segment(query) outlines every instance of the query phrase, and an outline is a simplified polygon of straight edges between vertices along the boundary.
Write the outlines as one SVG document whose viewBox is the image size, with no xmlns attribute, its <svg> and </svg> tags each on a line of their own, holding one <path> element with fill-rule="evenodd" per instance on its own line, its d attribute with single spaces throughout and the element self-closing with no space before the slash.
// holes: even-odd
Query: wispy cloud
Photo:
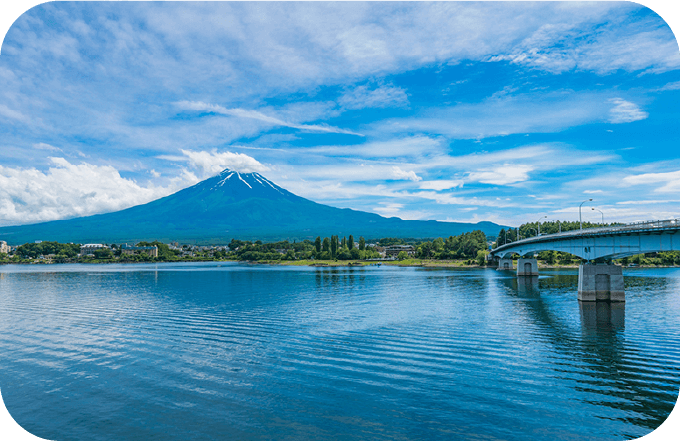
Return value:
<svg viewBox="0 0 680 441">
<path fill-rule="evenodd" d="M 12 109 L 5 105 L 0 103 L 0 116 L 10 119 L 22 122 L 28 122 L 28 117 L 19 111 Z"/>
<path fill-rule="evenodd" d="M 389 158 L 412 157 L 416 156 L 421 157 L 442 153 L 444 149 L 442 140 L 436 138 L 423 135 L 398 137 L 390 139 L 378 140 L 374 140 L 361 144 L 318 146 L 304 149 L 305 153 L 320 153 L 337 156 L 346 156 L 372 158 Z"/>
<path fill-rule="evenodd" d="M 62 152 L 62 149 L 59 148 L 46 143 L 39 143 L 33 144 L 33 148 L 40 150 L 50 151 L 57 152 Z"/>
<path fill-rule="evenodd" d="M 446 107 L 431 108 L 410 117 L 382 120 L 370 126 L 378 134 L 421 133 L 434 133 L 456 139 L 477 139 L 526 133 L 550 133 L 581 125 L 607 121 L 622 123 L 646 118 L 647 114 L 639 109 L 636 105 L 620 98 L 609 98 L 606 94 L 589 92 L 577 92 L 569 90 L 512 94 L 495 94 L 480 102 L 474 103 L 461 103 Z"/>
<path fill-rule="evenodd" d="M 656 192 L 667 193 L 680 191 L 680 170 L 672 172 L 656 173 L 647 173 L 628 176 L 623 179 L 623 183 L 630 185 L 645 185 L 663 183 L 664 185 L 654 190 Z"/>
<path fill-rule="evenodd" d="M 634 103 L 618 98 L 613 98 L 608 101 L 615 105 L 609 110 L 610 116 L 609 121 L 616 124 L 623 123 L 628 123 L 645 119 L 650 115 L 648 113 L 643 111 Z"/>
<path fill-rule="evenodd" d="M 242 118 L 247 118 L 257 120 L 265 123 L 269 125 L 286 127 L 315 132 L 330 133 L 347 134 L 359 136 L 364 136 L 349 130 L 342 129 L 324 124 L 311 125 L 307 124 L 298 124 L 284 121 L 275 117 L 269 116 L 255 110 L 249 110 L 237 108 L 230 109 L 218 105 L 201 102 L 191 101 L 181 101 L 174 103 L 177 107 L 183 110 L 188 110 L 208 112 Z"/>
<path fill-rule="evenodd" d="M 555 73 L 561 73 L 573 70 L 586 71 L 593 71 L 603 75 L 619 70 L 638 71 L 647 69 L 656 72 L 663 72 L 677 69 L 680 65 L 680 55 L 677 50 L 677 44 L 669 39 L 670 33 L 668 27 L 647 20 L 623 22 L 619 17 L 613 16 L 611 20 L 601 26 L 582 26 L 593 18 L 584 16 L 581 23 L 571 19 L 556 21 L 549 20 L 505 53 L 486 57 L 489 62 L 506 61 Z M 574 5 L 562 5 L 564 13 Z"/>
<path fill-rule="evenodd" d="M 363 85 L 357 87 L 352 90 L 345 93 L 338 99 L 338 103 L 344 108 L 349 109 L 378 108 L 407 106 L 409 102 L 406 92 L 403 88 L 385 85 L 372 89 L 367 85 Z"/>
<path fill-rule="evenodd" d="M 680 81 L 674 81 L 676 82 L 670 82 L 659 88 L 653 90 L 657 91 L 665 91 L 680 90 Z"/>
</svg>

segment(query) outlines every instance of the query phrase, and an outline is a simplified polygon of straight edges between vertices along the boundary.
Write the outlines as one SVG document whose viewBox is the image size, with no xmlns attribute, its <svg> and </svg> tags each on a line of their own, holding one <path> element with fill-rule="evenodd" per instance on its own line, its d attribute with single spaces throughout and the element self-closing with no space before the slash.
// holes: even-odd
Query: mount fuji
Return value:
<svg viewBox="0 0 680 441">
<path fill-rule="evenodd" d="M 298 196 L 282 188 L 257 173 L 241 173 L 227 169 L 219 174 L 161 199 L 115 212 L 65 220 L 53 221 L 35 224 L 0 228 L 0 239 L 14 245 L 41 240 L 82 243 L 89 242 L 117 243 L 147 240 L 175 241 L 202 244 L 228 243 L 231 239 L 291 240 L 313 239 L 317 236 L 346 235 L 363 236 L 367 238 L 394 237 L 428 238 L 446 237 L 480 229 L 488 235 L 496 235 L 502 227 L 492 222 L 466 223 L 427 221 L 410 221 L 397 218 L 386 218 L 375 214 L 349 209 L 342 209 L 320 204 Z"/>
</svg>

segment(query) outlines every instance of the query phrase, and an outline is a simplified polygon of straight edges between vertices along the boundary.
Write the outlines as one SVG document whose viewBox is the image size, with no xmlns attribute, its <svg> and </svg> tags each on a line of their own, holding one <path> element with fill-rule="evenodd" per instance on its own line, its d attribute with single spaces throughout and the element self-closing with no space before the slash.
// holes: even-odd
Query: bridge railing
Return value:
<svg viewBox="0 0 680 441">
<path fill-rule="evenodd" d="M 647 221 L 634 222 L 622 225 L 603 227 L 590 228 L 581 230 L 572 230 L 560 233 L 546 234 L 523 239 L 500 246 L 492 251 L 498 250 L 507 246 L 512 246 L 521 243 L 541 242 L 547 239 L 555 239 L 565 237 L 609 233 L 617 233 L 619 232 L 651 230 L 665 228 L 680 228 L 680 219 L 668 219 L 670 220 Z"/>
</svg>

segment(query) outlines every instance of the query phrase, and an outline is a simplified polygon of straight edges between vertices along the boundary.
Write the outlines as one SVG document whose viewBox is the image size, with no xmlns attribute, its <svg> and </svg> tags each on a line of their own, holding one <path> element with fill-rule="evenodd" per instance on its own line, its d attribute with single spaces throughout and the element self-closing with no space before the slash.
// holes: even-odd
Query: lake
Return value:
<svg viewBox="0 0 680 441">
<path fill-rule="evenodd" d="M 0 265 L 0 386 L 5 404 L 15 420 L 34 435 L 53 440 L 71 440 L 354 439 L 617 440 L 641 437 L 659 426 L 673 409 L 680 387 L 680 269 L 625 269 L 626 304 L 578 304 L 576 269 L 543 270 L 539 279 L 518 280 L 512 273 L 487 269 L 368 267 L 317 268 L 210 262 L 130 265 Z"/>
</svg>

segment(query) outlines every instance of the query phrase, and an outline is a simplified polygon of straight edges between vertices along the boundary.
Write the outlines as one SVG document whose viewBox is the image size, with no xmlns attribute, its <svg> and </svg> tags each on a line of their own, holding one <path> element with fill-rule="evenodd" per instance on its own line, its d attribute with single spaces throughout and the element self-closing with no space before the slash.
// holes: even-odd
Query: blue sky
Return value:
<svg viewBox="0 0 680 441">
<path fill-rule="evenodd" d="M 578 220 L 578 204 L 590 197 L 583 220 L 611 222 L 680 217 L 680 162 L 677 122 L 680 116 L 680 52 L 667 23 L 647 8 L 631 3 L 205 3 L 123 3 L 50 3 L 33 8 L 18 19 L 5 36 L 0 63 L 0 225 L 12 225 L 113 211 L 162 197 L 227 168 L 260 173 L 298 195 L 323 203 L 405 218 L 474 222 L 484 220 L 513 225 L 542 218 Z"/>
</svg>

